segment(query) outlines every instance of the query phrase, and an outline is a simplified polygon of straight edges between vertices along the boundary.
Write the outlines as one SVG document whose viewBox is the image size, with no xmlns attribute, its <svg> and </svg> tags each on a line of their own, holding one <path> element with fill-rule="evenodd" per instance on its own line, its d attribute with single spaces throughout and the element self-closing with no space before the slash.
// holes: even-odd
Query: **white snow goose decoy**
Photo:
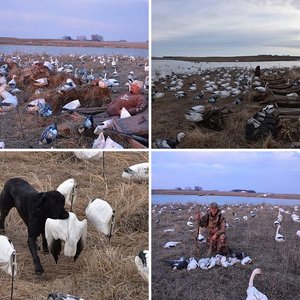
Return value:
<svg viewBox="0 0 300 300">
<path fill-rule="evenodd" d="M 181 132 L 176 136 L 176 140 L 164 139 L 159 139 L 155 140 L 154 145 L 157 148 L 162 149 L 166 149 L 177 148 L 180 143 L 185 136 L 185 133 Z"/>
<path fill-rule="evenodd" d="M 71 212 L 72 210 L 73 204 L 75 203 L 77 196 L 77 183 L 75 179 L 71 178 L 66 180 L 58 186 L 57 191 L 58 191 L 63 195 L 65 196 L 65 203 L 71 207 Z"/>
<path fill-rule="evenodd" d="M 91 200 L 87 207 L 85 211 L 85 213 L 89 222 L 93 225 L 98 232 L 102 233 L 108 237 L 110 242 L 112 235 L 113 226 L 114 224 L 115 212 L 107 202 L 103 200 L 99 199 L 93 199 L 95 200 Z"/>
<path fill-rule="evenodd" d="M 148 282 L 149 280 L 149 250 L 145 250 L 139 252 L 138 256 L 135 256 L 135 264 L 137 268 L 138 271 L 144 280 Z"/>
<path fill-rule="evenodd" d="M 281 234 L 279 234 L 279 229 L 282 227 L 279 225 L 278 224 L 275 237 L 275 241 L 280 242 L 284 242 L 285 240 L 284 236 Z"/>
<path fill-rule="evenodd" d="M 68 294 L 60 293 L 56 292 L 54 293 L 50 293 L 48 296 L 47 300 L 84 300 L 84 299 L 79 297 Z"/>
<path fill-rule="evenodd" d="M 261 270 L 259 268 L 255 268 L 257 269 L 254 269 L 250 277 L 249 284 L 247 290 L 247 296 L 246 300 L 268 300 L 267 296 L 256 289 L 253 285 L 254 278 L 257 274 L 261 274 Z"/>
<path fill-rule="evenodd" d="M 17 271 L 16 256 L 16 252 L 14 246 L 10 240 L 5 236 L 4 235 L 0 235 L 0 267 L 3 271 L 11 276 L 15 276 Z"/>
<path fill-rule="evenodd" d="M 87 232 L 87 223 L 86 219 L 79 221 L 74 213 L 69 212 L 69 218 L 64 220 L 60 219 L 53 219 L 47 218 L 45 225 L 45 234 L 49 249 L 54 258 L 56 263 L 60 254 L 61 248 L 61 241 L 65 241 L 64 250 L 64 255 L 70 257 L 74 257 L 75 262 L 83 249 L 86 240 Z"/>
<path fill-rule="evenodd" d="M 143 163 L 141 163 L 130 166 L 131 167 L 124 168 L 124 170 L 122 174 L 122 178 L 127 179 L 132 181 L 136 181 L 138 182 L 148 180 L 149 174 L 149 163 L 147 162 Z"/>
<path fill-rule="evenodd" d="M 164 248 L 169 248 L 176 247 L 177 244 L 182 243 L 180 242 L 168 241 L 170 242 L 165 243 Z"/>
</svg>

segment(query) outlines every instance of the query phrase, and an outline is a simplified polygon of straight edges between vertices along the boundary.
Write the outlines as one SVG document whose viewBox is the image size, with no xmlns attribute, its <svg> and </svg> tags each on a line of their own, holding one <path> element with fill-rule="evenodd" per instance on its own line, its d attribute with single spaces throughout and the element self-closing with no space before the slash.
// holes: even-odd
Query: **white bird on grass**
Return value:
<svg viewBox="0 0 300 300">
<path fill-rule="evenodd" d="M 165 242 L 164 248 L 169 248 L 174 247 L 178 244 L 182 242 L 177 242 L 171 241 L 166 243 Z"/>
<path fill-rule="evenodd" d="M 252 263 L 252 259 L 248 256 L 244 257 L 241 261 L 241 264 L 244 265 Z"/>
<path fill-rule="evenodd" d="M 198 264 L 194 257 L 193 257 L 189 259 L 189 262 L 187 268 L 188 271 L 195 269 L 198 267 Z"/>
<path fill-rule="evenodd" d="M 284 236 L 281 234 L 279 234 L 279 229 L 282 227 L 279 225 L 278 224 L 275 237 L 275 241 L 280 242 L 284 242 L 285 240 Z"/>
<path fill-rule="evenodd" d="M 124 168 L 122 175 L 122 178 L 127 179 L 131 181 L 141 182 L 142 181 L 148 180 L 149 176 L 149 163 L 147 162 L 143 163 L 141 163 L 130 166 L 131 167 Z"/>
<path fill-rule="evenodd" d="M 174 140 L 166 139 L 159 139 L 155 140 L 154 144 L 154 148 L 155 147 L 159 149 L 166 149 L 177 148 L 177 147 L 185 136 L 185 133 L 181 132 L 178 134 L 177 134 L 175 142 Z"/>
<path fill-rule="evenodd" d="M 71 210 L 72 212 L 72 207 L 76 200 L 77 196 L 77 183 L 75 179 L 71 178 L 66 180 L 58 186 L 57 191 L 58 191 L 65 196 L 65 203 L 70 206 L 71 206 Z"/>
<path fill-rule="evenodd" d="M 257 269 L 254 269 L 250 277 L 249 284 L 247 290 L 247 296 L 246 300 L 268 300 L 267 296 L 256 289 L 253 284 L 254 278 L 257 274 L 262 274 L 261 270 L 259 268 L 255 268 Z"/>
<path fill-rule="evenodd" d="M 206 243 L 206 238 L 200 233 L 199 232 L 197 239 L 197 240 L 200 244 L 205 243 Z"/>
<path fill-rule="evenodd" d="M 16 276 L 17 270 L 16 256 L 16 252 L 13 244 L 6 236 L 2 235 L 0 235 L 0 269 L 1 269 L 6 273 L 11 276 Z"/>
<path fill-rule="evenodd" d="M 56 263 L 60 254 L 61 248 L 61 241 L 65 241 L 64 250 L 64 255 L 70 257 L 74 257 L 75 262 L 83 249 L 86 240 L 87 232 L 87 223 L 86 219 L 79 221 L 74 213 L 69 212 L 69 218 L 64 220 L 60 219 L 53 219 L 47 218 L 45 225 L 45 234 L 50 251 L 54 258 Z"/>
<path fill-rule="evenodd" d="M 89 222 L 93 225 L 98 232 L 102 233 L 107 236 L 110 240 L 112 236 L 112 232 L 114 223 L 115 212 L 110 205 L 106 201 L 99 199 L 94 199 L 89 202 L 89 203 L 85 211 L 85 213 Z"/>
<path fill-rule="evenodd" d="M 144 280 L 148 282 L 149 280 L 149 259 L 150 255 L 149 250 L 145 250 L 139 252 L 138 256 L 135 256 L 135 263 L 138 271 Z"/>
<path fill-rule="evenodd" d="M 47 300 L 84 300 L 84 299 L 79 297 L 68 294 L 60 293 L 56 292 L 54 293 L 50 293 L 48 296 Z"/>
</svg>

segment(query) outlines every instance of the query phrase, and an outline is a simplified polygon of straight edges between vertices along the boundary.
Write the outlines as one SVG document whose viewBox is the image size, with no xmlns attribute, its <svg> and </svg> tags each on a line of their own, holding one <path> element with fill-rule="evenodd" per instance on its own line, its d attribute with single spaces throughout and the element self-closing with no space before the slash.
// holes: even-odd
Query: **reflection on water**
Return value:
<svg viewBox="0 0 300 300">
<path fill-rule="evenodd" d="M 153 60 L 152 63 L 153 77 L 157 72 L 161 76 L 169 75 L 173 72 L 177 74 L 188 73 L 198 73 L 202 71 L 209 70 L 213 70 L 217 68 L 249 68 L 254 69 L 258 65 L 260 65 L 261 69 L 268 68 L 283 68 L 287 67 L 289 68 L 296 67 L 300 67 L 300 61 L 275 61 L 253 62 L 193 62 L 173 60 Z"/>
<path fill-rule="evenodd" d="M 0 45 L 0 53 L 9 54 L 18 52 L 30 54 L 37 54 L 60 55 L 70 55 L 68 54 L 80 55 L 84 54 L 91 55 L 120 55 L 129 56 L 131 55 L 137 57 L 148 57 L 148 49 L 121 48 L 111 48 L 105 47 L 101 48 L 93 47 L 67 47 L 45 46 L 19 45 Z"/>
<path fill-rule="evenodd" d="M 215 196 L 208 196 L 186 195 L 152 195 L 152 204 L 157 204 L 180 203 L 194 203 L 207 205 L 214 201 L 221 205 L 227 204 L 228 205 L 241 204 L 246 203 L 254 205 L 265 203 L 265 204 L 280 205 L 300 205 L 300 200 L 290 199 L 279 199 L 255 197 L 249 197 Z"/>
</svg>

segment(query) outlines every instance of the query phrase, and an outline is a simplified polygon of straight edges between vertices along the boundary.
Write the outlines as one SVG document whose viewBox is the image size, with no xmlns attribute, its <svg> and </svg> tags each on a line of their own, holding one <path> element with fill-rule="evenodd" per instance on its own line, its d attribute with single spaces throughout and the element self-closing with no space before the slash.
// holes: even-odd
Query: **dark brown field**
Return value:
<svg viewBox="0 0 300 300">
<path fill-rule="evenodd" d="M 148 49 L 148 43 L 138 42 L 128 42 L 108 41 L 104 41 L 100 42 L 96 41 L 84 41 L 70 40 L 72 41 L 57 39 L 26 39 L 18 38 L 0 37 L 0 45 L 25 45 L 44 46 L 48 46 L 71 47 L 102 47 L 121 48 L 125 48 Z"/>
<path fill-rule="evenodd" d="M 293 207 L 283 206 L 290 214 L 283 214 L 283 219 L 281 232 L 287 240 L 283 243 L 278 243 L 274 240 L 276 229 L 272 224 L 277 218 L 278 210 L 270 206 L 231 206 L 231 210 L 227 210 L 227 206 L 221 206 L 225 211 L 225 216 L 229 226 L 227 233 L 229 247 L 236 251 L 243 251 L 252 258 L 253 263 L 245 266 L 239 264 L 225 268 L 217 266 L 208 271 L 199 268 L 189 271 L 185 270 L 174 270 L 163 260 L 178 259 L 183 256 L 189 258 L 194 256 L 198 260 L 203 257 L 207 257 L 207 249 L 205 244 L 200 245 L 200 250 L 195 246 L 196 226 L 192 227 L 187 226 L 187 222 L 190 216 L 195 216 L 196 210 L 206 211 L 207 207 L 191 204 L 180 204 L 152 206 L 152 299 L 192 299 L 215 300 L 246 300 L 246 292 L 251 273 L 256 268 L 260 268 L 264 274 L 255 276 L 254 286 L 272 300 L 300 300 L 300 294 L 299 278 L 300 272 L 299 254 L 300 248 L 300 239 L 296 236 L 296 232 L 300 227 L 300 223 L 293 222 L 290 215 L 294 211 Z M 164 244 L 169 241 L 183 242 L 174 248 L 164 249 Z M 248 220 L 235 223 L 233 218 L 248 216 Z M 249 212 L 257 207 L 257 214 L 254 218 L 250 217 Z M 174 232 L 163 232 L 169 228 L 175 228 Z M 231 213 L 235 211 L 236 217 Z"/>
<path fill-rule="evenodd" d="M 245 128 L 247 120 L 251 118 L 256 113 L 262 110 L 266 105 L 276 102 L 271 92 L 261 95 L 253 89 L 249 90 L 246 94 L 233 97 L 220 98 L 214 103 L 207 103 L 211 96 L 211 92 L 205 92 L 202 100 L 194 100 L 193 97 L 198 94 L 204 89 L 205 81 L 202 79 L 205 74 L 190 74 L 187 79 L 184 79 L 184 84 L 181 90 L 186 93 L 186 97 L 176 99 L 174 91 L 169 91 L 164 88 L 170 85 L 172 78 L 166 78 L 165 83 L 155 82 L 155 91 L 159 93 L 165 93 L 164 97 L 156 99 L 152 98 L 152 141 L 159 139 L 166 139 L 175 140 L 178 133 L 184 132 L 186 135 L 177 148 L 191 148 L 195 149 L 228 148 L 292 148 L 300 140 L 299 123 L 299 113 L 297 109 L 294 115 L 280 115 L 280 120 L 278 124 L 278 131 L 273 135 L 269 134 L 262 138 L 255 140 L 247 139 L 245 135 Z M 205 111 L 216 108 L 224 109 L 223 121 L 220 130 L 215 130 L 203 125 L 201 122 L 196 123 L 185 120 L 185 115 L 192 106 L 205 105 Z M 300 78 L 299 70 L 290 71 L 287 69 L 282 71 L 282 76 L 285 82 L 292 80 Z M 229 72 L 232 77 L 231 86 L 239 70 L 224 70 L 223 68 L 222 72 Z M 197 85 L 197 91 L 188 91 L 189 85 L 194 81 Z M 210 81 L 219 76 L 219 71 L 212 71 L 210 74 Z M 234 104 L 234 101 L 242 97 L 242 103 L 238 105 Z M 179 79 L 182 76 L 177 74 Z M 265 84 L 262 78 L 263 85 Z"/>
<path fill-rule="evenodd" d="M 98 198 L 106 200 L 116 211 L 116 220 L 113 234 L 110 245 L 107 238 L 96 232 L 88 223 L 88 233 L 85 247 L 76 262 L 61 253 L 57 265 L 50 254 L 38 253 L 45 271 L 42 276 L 35 275 L 32 259 L 27 244 L 27 231 L 23 222 L 13 208 L 6 220 L 6 235 L 13 241 L 17 254 L 17 261 L 18 271 L 14 284 L 14 300 L 34 299 L 38 300 L 47 299 L 48 294 L 52 292 L 61 292 L 79 296 L 87 300 L 112 299 L 148 299 L 148 285 L 138 273 L 133 259 L 141 249 L 148 249 L 148 183 L 136 183 L 125 181 L 121 176 L 123 168 L 138 163 L 148 161 L 148 154 L 144 152 L 105 152 L 105 177 L 102 176 L 102 162 L 87 162 L 76 159 L 71 152 L 6 152 L 0 154 L 1 173 L 0 177 L 1 188 L 8 179 L 14 177 L 21 177 L 31 183 L 37 190 L 42 191 L 56 189 L 58 185 L 68 178 L 75 178 L 78 185 L 78 194 L 74 209 L 79 220 L 85 219 L 85 208 L 91 199 Z M 11 283 L 11 278 L 0 270 L 0 299 L 10 299 Z"/>
</svg>

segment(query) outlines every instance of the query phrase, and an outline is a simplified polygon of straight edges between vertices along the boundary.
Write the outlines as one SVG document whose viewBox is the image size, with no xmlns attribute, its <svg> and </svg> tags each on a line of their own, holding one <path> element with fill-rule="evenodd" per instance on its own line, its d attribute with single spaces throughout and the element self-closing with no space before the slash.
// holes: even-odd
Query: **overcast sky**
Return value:
<svg viewBox="0 0 300 300">
<path fill-rule="evenodd" d="M 229 191 L 236 188 L 247 189 L 253 189 L 258 192 L 289 193 L 296 193 L 300 194 L 300 187 L 299 183 L 300 173 L 300 152 L 292 151 L 218 151 L 177 151 L 152 151 L 152 188 L 164 188 L 189 187 L 200 186 L 204 189 L 209 190 L 217 189 L 223 191 Z"/>
<path fill-rule="evenodd" d="M 8 37 L 29 38 L 61 38 L 64 34 L 76 39 L 80 35 L 84 35 L 89 39 L 92 34 L 99 34 L 103 36 L 106 41 L 123 39 L 132 42 L 144 42 L 148 40 L 148 0 L 28 0 L 24 1 L 20 0 L 11 0 L 7 1 L 1 1 L 1 13 L 0 36 Z"/>
<path fill-rule="evenodd" d="M 175 0 L 152 0 L 152 56 L 176 55 L 185 56 L 219 56 L 242 55 L 275 54 L 282 55 L 300 55 L 300 0 Z"/>
</svg>

